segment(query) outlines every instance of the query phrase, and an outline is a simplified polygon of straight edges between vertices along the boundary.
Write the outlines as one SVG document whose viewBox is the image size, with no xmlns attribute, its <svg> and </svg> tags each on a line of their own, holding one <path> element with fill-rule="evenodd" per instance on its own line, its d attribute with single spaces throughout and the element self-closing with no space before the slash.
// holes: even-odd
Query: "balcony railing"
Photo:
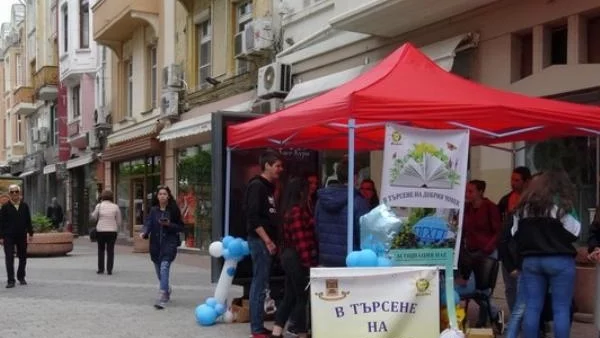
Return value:
<svg viewBox="0 0 600 338">
<path fill-rule="evenodd" d="M 43 66 L 39 71 L 35 73 L 33 79 L 35 92 L 38 93 L 43 87 L 48 86 L 58 86 L 58 67 L 54 66 Z"/>
<path fill-rule="evenodd" d="M 34 102 L 34 89 L 30 87 L 19 87 L 14 93 L 14 103 L 13 107 L 18 105 L 22 103 L 28 103 L 33 104 Z"/>
</svg>

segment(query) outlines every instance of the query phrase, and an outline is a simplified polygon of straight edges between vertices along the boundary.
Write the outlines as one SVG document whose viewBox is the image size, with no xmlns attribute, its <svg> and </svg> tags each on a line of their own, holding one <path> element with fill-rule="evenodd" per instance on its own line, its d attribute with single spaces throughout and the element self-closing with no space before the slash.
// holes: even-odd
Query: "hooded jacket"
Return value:
<svg viewBox="0 0 600 338">
<path fill-rule="evenodd" d="M 347 211 L 348 199 L 347 186 L 343 185 L 331 185 L 318 191 L 318 199 L 315 214 L 315 225 L 318 244 L 319 260 L 319 264 L 329 267 L 342 267 L 346 265 L 347 247 Z M 354 231 L 353 235 L 354 241 L 353 246 L 355 250 L 360 249 L 360 239 L 359 218 L 370 211 L 369 203 L 355 189 L 354 194 Z"/>
<path fill-rule="evenodd" d="M 275 185 L 263 177 L 259 175 L 251 179 L 248 184 L 246 192 L 244 209 L 246 213 L 248 236 L 257 237 L 256 229 L 262 226 L 265 231 L 273 242 L 277 242 L 278 234 L 278 215 L 274 195 L 275 189 Z"/>
</svg>

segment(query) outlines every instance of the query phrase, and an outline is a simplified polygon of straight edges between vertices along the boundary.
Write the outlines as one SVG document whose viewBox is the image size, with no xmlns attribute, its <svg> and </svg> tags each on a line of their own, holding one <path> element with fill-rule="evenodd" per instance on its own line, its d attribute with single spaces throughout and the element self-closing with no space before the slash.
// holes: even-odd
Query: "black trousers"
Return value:
<svg viewBox="0 0 600 338">
<path fill-rule="evenodd" d="M 104 272 L 105 262 L 105 251 L 106 253 L 106 259 L 107 257 L 106 268 L 107 272 L 112 273 L 113 268 L 114 264 L 114 249 L 117 236 L 117 232 L 97 232 L 98 258 L 98 271 Z"/>
<path fill-rule="evenodd" d="M 8 282 L 15 282 L 14 264 L 15 246 L 16 250 L 17 256 L 19 260 L 17 274 L 17 279 L 21 280 L 25 278 L 26 273 L 27 245 L 27 233 L 22 235 L 9 235 L 4 237 L 4 244 L 5 262 L 7 277 Z"/>
<path fill-rule="evenodd" d="M 296 251 L 292 249 L 286 248 L 281 255 L 281 259 L 282 267 L 285 273 L 285 284 L 284 297 L 278 308 L 276 315 L 275 324 L 283 328 L 288 320 L 292 318 L 294 329 L 301 333 L 307 332 L 307 325 L 306 310 L 309 294 L 307 288 L 309 277 L 309 269 L 301 265 L 299 257 Z"/>
</svg>

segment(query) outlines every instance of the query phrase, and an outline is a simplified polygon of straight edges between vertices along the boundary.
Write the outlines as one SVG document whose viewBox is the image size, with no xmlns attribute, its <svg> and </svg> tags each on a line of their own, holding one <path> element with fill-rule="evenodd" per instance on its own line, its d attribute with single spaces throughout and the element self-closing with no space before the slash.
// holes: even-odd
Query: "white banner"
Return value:
<svg viewBox="0 0 600 338">
<path fill-rule="evenodd" d="M 386 268 L 322 268 L 310 269 L 311 289 L 312 335 L 316 338 L 342 337 L 347 338 L 372 338 L 407 337 L 430 338 L 439 337 L 440 332 L 439 323 L 439 276 L 437 268 L 429 267 L 390 267 Z"/>
</svg>

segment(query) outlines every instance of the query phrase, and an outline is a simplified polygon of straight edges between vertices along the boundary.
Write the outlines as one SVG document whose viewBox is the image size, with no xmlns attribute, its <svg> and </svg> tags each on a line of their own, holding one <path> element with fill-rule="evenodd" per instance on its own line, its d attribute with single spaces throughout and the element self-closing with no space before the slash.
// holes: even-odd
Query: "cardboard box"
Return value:
<svg viewBox="0 0 600 338">
<path fill-rule="evenodd" d="M 467 332 L 467 338 L 494 338 L 494 334 L 492 329 L 490 328 L 469 328 Z"/>
</svg>

